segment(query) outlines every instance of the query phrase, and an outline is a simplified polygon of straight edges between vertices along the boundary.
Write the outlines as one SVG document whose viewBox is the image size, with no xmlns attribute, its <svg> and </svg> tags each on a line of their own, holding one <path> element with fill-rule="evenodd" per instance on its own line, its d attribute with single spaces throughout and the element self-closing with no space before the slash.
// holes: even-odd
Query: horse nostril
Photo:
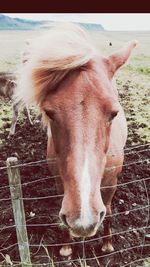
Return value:
<svg viewBox="0 0 150 267">
<path fill-rule="evenodd" d="M 68 227 L 68 224 L 66 219 L 66 215 L 65 214 L 61 214 L 60 217 L 64 225 Z"/>
<path fill-rule="evenodd" d="M 105 212 L 103 211 L 101 212 L 100 213 L 100 222 L 102 222 L 103 218 L 104 220 Z"/>
</svg>

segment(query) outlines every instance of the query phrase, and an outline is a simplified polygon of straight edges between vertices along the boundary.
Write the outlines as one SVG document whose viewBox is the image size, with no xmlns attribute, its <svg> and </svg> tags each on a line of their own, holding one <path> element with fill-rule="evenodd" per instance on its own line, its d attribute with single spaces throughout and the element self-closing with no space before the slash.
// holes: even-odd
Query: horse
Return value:
<svg viewBox="0 0 150 267">
<path fill-rule="evenodd" d="M 68 230 L 72 237 L 91 237 L 95 235 L 103 222 L 104 224 L 104 235 L 102 249 L 103 252 L 112 252 L 114 249 L 112 242 L 111 225 L 111 204 L 117 185 L 117 177 L 121 173 L 124 157 L 124 148 L 127 138 L 127 124 L 122 106 L 119 103 L 117 90 L 114 77 L 118 69 L 126 62 L 137 42 L 132 40 L 122 48 L 108 56 L 104 56 L 97 50 L 92 42 L 88 33 L 76 24 L 63 24 L 54 26 L 44 35 L 34 40 L 30 47 L 30 58 L 24 65 L 21 70 L 18 82 L 18 87 L 16 98 L 23 101 L 27 104 L 34 103 L 39 107 L 44 122 L 47 127 L 48 140 L 47 145 L 47 158 L 56 157 L 57 161 L 53 171 L 60 174 L 63 187 L 64 194 L 59 215 L 61 220 Z M 70 246 L 65 246 L 60 250 L 60 254 L 67 256 L 72 255 L 72 250 Z"/>
<path fill-rule="evenodd" d="M 12 111 L 13 111 L 11 127 L 10 128 L 8 138 L 9 138 L 15 134 L 15 130 L 18 116 L 19 109 L 21 108 L 22 104 L 22 102 L 20 101 L 16 101 L 18 102 L 13 101 L 13 96 L 15 93 L 15 92 L 17 85 L 16 81 L 17 79 L 16 75 L 12 73 L 0 73 L 0 97 L 4 98 L 5 99 L 6 97 L 12 100 Z M 25 106 L 26 112 L 30 123 L 32 126 L 32 122 L 31 120 L 29 111 L 27 106 Z"/>
</svg>

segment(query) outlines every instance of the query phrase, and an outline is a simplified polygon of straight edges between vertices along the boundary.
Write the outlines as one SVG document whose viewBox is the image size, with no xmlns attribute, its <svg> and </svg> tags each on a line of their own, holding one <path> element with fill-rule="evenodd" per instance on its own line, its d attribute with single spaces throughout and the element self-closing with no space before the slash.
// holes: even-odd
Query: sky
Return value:
<svg viewBox="0 0 150 267">
<path fill-rule="evenodd" d="M 12 17 L 22 18 L 26 19 L 37 20 L 42 20 L 63 21 L 81 22 L 90 23 L 95 23 L 102 24 L 105 29 L 108 30 L 135 31 L 133 30 L 144 31 L 150 30 L 150 13 L 132 13 L 100 13 L 2 13 L 5 15 Z"/>
</svg>

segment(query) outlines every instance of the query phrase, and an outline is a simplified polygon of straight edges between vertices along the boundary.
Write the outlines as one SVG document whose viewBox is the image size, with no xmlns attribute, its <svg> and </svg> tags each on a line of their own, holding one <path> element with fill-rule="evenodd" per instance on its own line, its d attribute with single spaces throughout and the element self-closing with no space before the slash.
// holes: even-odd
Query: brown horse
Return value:
<svg viewBox="0 0 150 267">
<path fill-rule="evenodd" d="M 35 102 L 40 108 L 47 125 L 48 131 L 48 139 L 47 154 L 48 158 L 55 155 L 57 159 L 57 165 L 54 172 L 59 171 L 63 183 L 64 195 L 60 212 L 60 217 L 63 222 L 68 228 L 72 236 L 77 237 L 89 237 L 95 235 L 104 219 L 104 233 L 109 236 L 104 239 L 102 250 L 106 252 L 113 251 L 110 223 L 111 223 L 110 216 L 105 220 L 105 215 L 111 215 L 111 202 L 116 189 L 118 175 L 121 171 L 123 162 L 123 150 L 126 142 L 127 134 L 127 126 L 123 110 L 118 100 L 118 95 L 115 83 L 113 78 L 118 68 L 125 63 L 136 44 L 136 41 L 131 41 L 123 48 L 108 57 L 103 57 L 91 42 L 86 32 L 76 25 L 72 24 L 53 27 L 47 34 L 34 42 L 30 48 L 30 59 L 21 70 L 17 96 L 24 100 L 26 103 Z M 60 254 L 68 255 L 72 252 L 68 246 Z M 113 186 L 109 188 L 103 188 Z"/>
</svg>

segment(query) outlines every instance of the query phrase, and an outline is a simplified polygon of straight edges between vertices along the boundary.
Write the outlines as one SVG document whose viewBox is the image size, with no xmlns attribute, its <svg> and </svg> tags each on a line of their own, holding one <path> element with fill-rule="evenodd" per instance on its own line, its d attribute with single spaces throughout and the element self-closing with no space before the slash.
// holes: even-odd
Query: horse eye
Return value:
<svg viewBox="0 0 150 267">
<path fill-rule="evenodd" d="M 52 120 L 54 120 L 55 115 L 54 111 L 49 110 L 45 110 L 46 115 Z"/>
</svg>

